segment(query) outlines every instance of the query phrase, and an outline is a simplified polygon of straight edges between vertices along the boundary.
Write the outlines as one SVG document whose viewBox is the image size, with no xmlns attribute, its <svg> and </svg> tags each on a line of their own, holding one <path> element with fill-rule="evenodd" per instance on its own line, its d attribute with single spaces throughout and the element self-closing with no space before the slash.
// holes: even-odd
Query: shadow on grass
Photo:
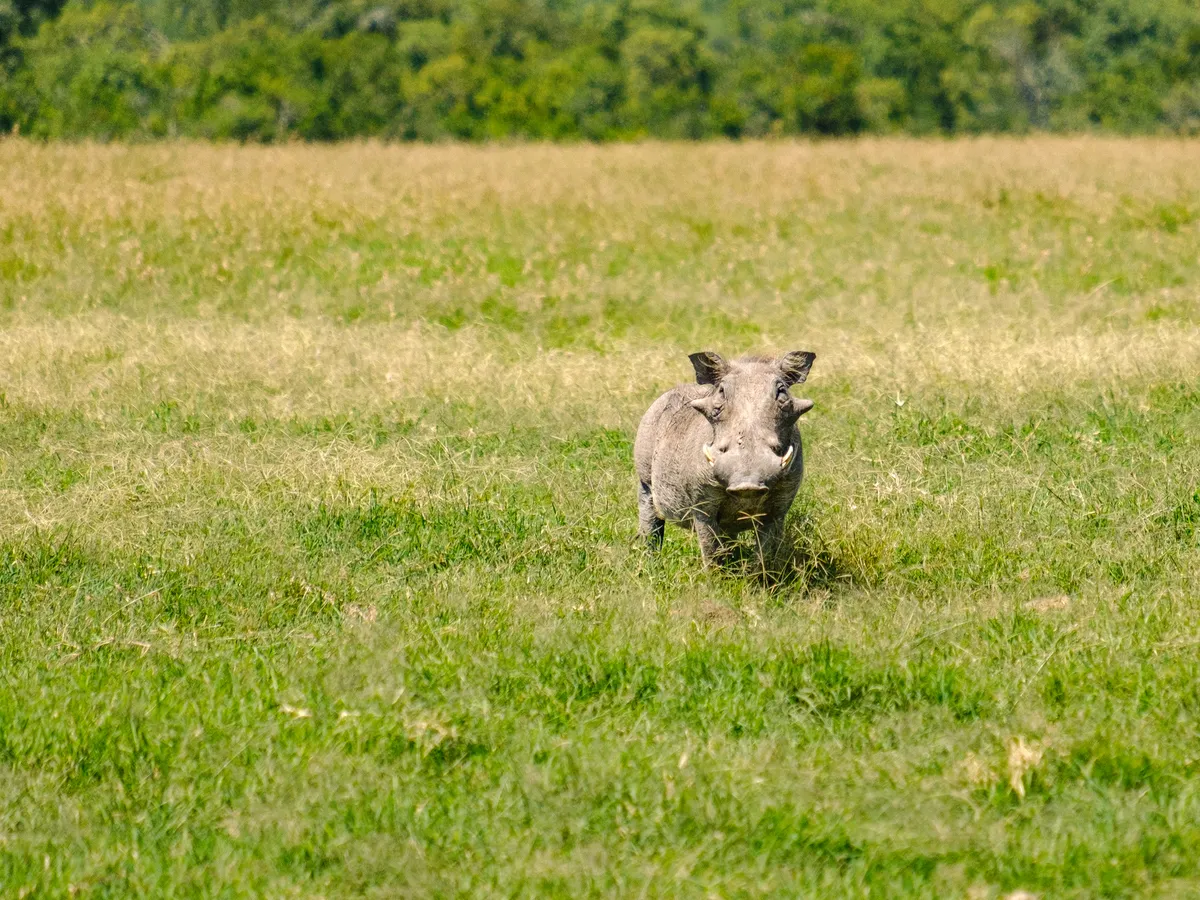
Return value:
<svg viewBox="0 0 1200 900">
<path fill-rule="evenodd" d="M 781 597 L 798 594 L 803 595 L 821 592 L 829 594 L 855 586 L 857 580 L 849 561 L 833 546 L 822 539 L 809 514 L 799 514 L 789 519 L 786 528 L 787 551 L 779 571 L 765 570 L 759 557 L 755 538 L 752 533 L 744 535 L 730 547 L 730 552 L 716 570 L 727 577 L 750 581 Z"/>
<path fill-rule="evenodd" d="M 779 585 L 810 590 L 833 591 L 854 586 L 858 580 L 855 574 L 855 568 L 840 548 L 826 540 L 816 519 L 808 510 L 803 510 L 789 517 L 786 532 L 791 549 L 789 564 L 778 581 Z"/>
<path fill-rule="evenodd" d="M 839 588 L 847 588 L 853 586 L 855 582 L 854 576 L 837 553 L 826 546 L 814 546 L 806 542 L 798 542 L 793 552 L 789 567 L 785 571 L 776 581 L 779 587 L 796 587 L 812 590 L 816 589 L 832 591 Z"/>
</svg>

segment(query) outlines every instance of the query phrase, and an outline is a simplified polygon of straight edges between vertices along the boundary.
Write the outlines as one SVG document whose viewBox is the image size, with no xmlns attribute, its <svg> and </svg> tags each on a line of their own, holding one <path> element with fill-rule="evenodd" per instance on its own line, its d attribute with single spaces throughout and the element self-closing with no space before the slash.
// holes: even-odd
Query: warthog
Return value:
<svg viewBox="0 0 1200 900">
<path fill-rule="evenodd" d="M 639 533 L 653 549 L 661 545 L 666 520 L 695 530 L 705 566 L 722 560 L 734 535 L 753 528 L 756 532 L 759 563 L 764 574 L 779 573 L 785 555 L 784 522 L 803 478 L 803 456 L 797 420 L 814 406 L 812 400 L 793 398 L 788 389 L 806 380 L 816 354 L 796 350 L 776 359 L 750 356 L 728 362 L 710 351 L 690 355 L 698 384 L 677 386 L 657 399 L 641 419 L 633 450 L 638 479 Z"/>
</svg>

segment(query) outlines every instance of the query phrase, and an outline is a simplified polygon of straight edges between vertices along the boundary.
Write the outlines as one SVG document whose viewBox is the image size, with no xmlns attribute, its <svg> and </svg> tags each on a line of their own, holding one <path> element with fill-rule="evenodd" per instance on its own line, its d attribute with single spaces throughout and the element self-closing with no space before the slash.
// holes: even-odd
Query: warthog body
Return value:
<svg viewBox="0 0 1200 900">
<path fill-rule="evenodd" d="M 654 549 L 661 544 L 666 521 L 695 530 L 705 565 L 718 561 L 728 549 L 728 541 L 744 530 L 755 529 L 760 562 L 764 572 L 778 572 L 784 551 L 784 521 L 803 477 L 803 454 L 797 421 L 814 403 L 790 396 L 789 387 L 805 381 L 816 354 L 796 351 L 775 359 L 747 357 L 728 362 L 713 352 L 691 354 L 698 384 L 680 386 L 659 397 L 642 418 L 635 441 L 634 454 L 638 480 L 639 532 Z"/>
</svg>

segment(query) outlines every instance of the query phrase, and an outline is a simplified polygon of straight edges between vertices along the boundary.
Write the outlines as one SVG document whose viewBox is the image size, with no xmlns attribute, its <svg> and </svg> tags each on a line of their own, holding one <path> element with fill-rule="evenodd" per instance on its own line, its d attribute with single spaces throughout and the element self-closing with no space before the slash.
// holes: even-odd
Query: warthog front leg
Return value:
<svg viewBox="0 0 1200 900">
<path fill-rule="evenodd" d="M 638 491 L 639 537 L 643 539 L 651 550 L 659 549 L 663 542 L 665 523 L 654 508 L 652 492 L 649 486 L 639 481 Z"/>
<path fill-rule="evenodd" d="M 718 565 L 726 558 L 729 552 L 729 548 L 722 532 L 709 520 L 700 516 L 695 516 L 693 522 L 695 531 L 698 539 L 703 563 L 706 568 Z"/>
<path fill-rule="evenodd" d="M 772 578 L 782 575 L 789 561 L 791 547 L 786 537 L 785 526 L 785 516 L 780 515 L 768 519 L 755 529 L 755 535 L 759 572 L 763 577 Z"/>
</svg>

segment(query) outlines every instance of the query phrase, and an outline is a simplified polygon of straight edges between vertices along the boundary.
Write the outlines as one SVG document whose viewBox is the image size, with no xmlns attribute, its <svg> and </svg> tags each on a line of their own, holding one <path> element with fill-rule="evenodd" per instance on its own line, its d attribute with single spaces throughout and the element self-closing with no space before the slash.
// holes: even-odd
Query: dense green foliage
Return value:
<svg viewBox="0 0 1200 900">
<path fill-rule="evenodd" d="M 0 128 L 46 137 L 143 137 L 179 135 L 271 141 L 291 136 L 317 141 L 362 136 L 415 139 L 706 137 L 906 131 L 911 133 L 1109 129 L 1124 132 L 1200 129 L 1200 5 L 1185 0 L 707 0 L 699 7 L 671 0 L 309 0 L 303 3 L 208 0 L 184 4 L 145 0 L 122 3 L 0 0 Z"/>
</svg>

